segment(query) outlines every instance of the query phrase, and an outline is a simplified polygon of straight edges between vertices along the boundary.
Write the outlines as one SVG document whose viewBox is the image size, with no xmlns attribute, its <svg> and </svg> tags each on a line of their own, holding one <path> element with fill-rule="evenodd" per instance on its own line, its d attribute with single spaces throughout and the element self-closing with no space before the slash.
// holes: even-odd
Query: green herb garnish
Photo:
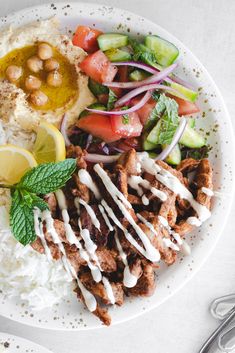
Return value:
<svg viewBox="0 0 235 353">
<path fill-rule="evenodd" d="M 157 64 L 156 58 L 154 52 L 148 48 L 144 45 L 133 39 L 130 39 L 129 41 L 134 52 L 133 59 L 135 61 L 141 61 L 145 63 L 150 65 L 155 66 L 154 64 Z"/>
<path fill-rule="evenodd" d="M 168 97 L 163 94 L 159 95 L 155 93 L 152 97 L 157 100 L 156 105 L 150 114 L 147 124 L 145 125 L 145 129 L 149 129 L 160 120 L 159 132 L 157 142 L 159 144 L 170 144 L 177 128 L 179 123 L 178 110 L 178 105 L 175 100 Z"/>
<path fill-rule="evenodd" d="M 107 106 L 107 110 L 112 110 L 114 107 L 115 102 L 117 101 L 117 97 L 115 93 L 110 89 L 109 88 L 109 93 Z"/>
<path fill-rule="evenodd" d="M 123 116 L 122 114 L 122 123 L 125 125 L 129 124 L 129 115 L 128 114 L 124 114 Z"/>
<path fill-rule="evenodd" d="M 65 161 L 54 163 L 50 163 L 42 164 L 28 171 L 21 179 L 19 183 L 11 187 L 12 204 L 10 211 L 10 224 L 14 236 L 21 244 L 26 245 L 33 242 L 37 236 L 34 227 L 34 208 L 38 208 L 42 211 L 48 209 L 48 204 L 38 195 L 41 195 L 53 192 L 64 186 L 76 169 L 76 159 L 66 159 Z"/>
</svg>

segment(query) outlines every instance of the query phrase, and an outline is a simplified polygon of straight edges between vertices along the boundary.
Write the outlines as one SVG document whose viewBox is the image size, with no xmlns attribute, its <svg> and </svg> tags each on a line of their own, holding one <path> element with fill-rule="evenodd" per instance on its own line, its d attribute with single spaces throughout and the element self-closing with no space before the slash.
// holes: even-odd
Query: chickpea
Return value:
<svg viewBox="0 0 235 353">
<path fill-rule="evenodd" d="M 43 106 L 48 102 L 48 98 L 46 94 L 45 94 L 41 91 L 39 90 L 35 90 L 37 91 L 32 92 L 29 97 L 30 99 L 30 101 L 33 105 L 38 106 Z"/>
<path fill-rule="evenodd" d="M 15 65 L 11 65 L 7 67 L 6 71 L 6 75 L 7 79 L 11 82 L 14 82 L 18 80 L 22 75 L 23 71 L 22 67 L 20 67 Z"/>
<path fill-rule="evenodd" d="M 38 49 L 37 53 L 39 58 L 43 60 L 45 60 L 49 59 L 53 56 L 53 52 L 51 46 L 49 44 L 45 43 L 42 43 L 38 45 Z"/>
<path fill-rule="evenodd" d="M 25 86 L 27 90 L 36 90 L 40 88 L 41 86 L 41 80 L 36 77 L 32 75 L 31 75 L 27 77 L 25 81 Z"/>
<path fill-rule="evenodd" d="M 30 57 L 27 61 L 27 65 L 30 70 L 35 73 L 37 73 L 41 70 L 43 69 L 43 61 L 36 56 L 34 56 Z"/>
<path fill-rule="evenodd" d="M 62 82 L 62 76 L 59 72 L 55 70 L 56 71 L 52 71 L 48 74 L 47 79 L 47 83 L 48 85 L 53 87 L 57 87 L 61 86 Z"/>
<path fill-rule="evenodd" d="M 58 70 L 60 65 L 59 65 L 58 61 L 53 58 L 49 58 L 51 59 L 47 59 L 44 63 L 44 67 L 45 71 L 49 72 L 54 70 Z"/>
</svg>

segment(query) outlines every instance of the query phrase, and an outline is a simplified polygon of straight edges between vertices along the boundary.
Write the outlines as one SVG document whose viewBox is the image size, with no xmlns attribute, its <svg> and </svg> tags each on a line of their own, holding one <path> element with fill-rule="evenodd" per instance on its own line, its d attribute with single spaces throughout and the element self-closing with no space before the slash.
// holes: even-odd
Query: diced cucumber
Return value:
<svg viewBox="0 0 235 353">
<path fill-rule="evenodd" d="M 143 149 L 146 151 L 150 151 L 155 149 L 158 145 L 156 144 L 154 144 L 150 142 L 146 139 L 144 139 L 143 144 Z"/>
<path fill-rule="evenodd" d="M 178 49 L 175 45 L 168 41 L 156 35 L 147 35 L 145 38 L 145 45 L 151 50 L 155 53 L 156 59 L 159 64 L 165 67 L 170 65 L 175 61 L 179 54 L 179 50 Z"/>
<path fill-rule="evenodd" d="M 191 102 L 195 102 L 197 100 L 198 96 L 198 92 L 192 90 L 175 82 L 171 82 L 170 85 L 170 87 L 174 89 L 180 93 L 178 96 L 175 92 L 170 92 L 171 94 L 179 97 L 182 98 L 182 94 L 185 98 L 185 99 Z"/>
<path fill-rule="evenodd" d="M 170 164 L 173 165 L 178 165 L 181 161 L 181 152 L 178 144 L 177 144 L 168 156 L 165 161 Z M 167 147 L 167 145 L 163 145 L 162 147 L 163 149 Z"/>
<path fill-rule="evenodd" d="M 161 125 L 161 121 L 160 119 L 157 123 L 147 136 L 147 141 L 152 144 L 156 145 L 157 143 L 160 130 Z"/>
<path fill-rule="evenodd" d="M 89 77 L 88 86 L 90 90 L 96 97 L 101 94 L 108 94 L 109 92 L 109 91 L 108 87 L 104 86 L 99 83 L 95 81 L 90 78 Z"/>
<path fill-rule="evenodd" d="M 130 73 L 129 77 L 131 81 L 141 81 L 147 78 L 148 76 L 149 78 L 149 74 L 146 72 L 145 71 L 136 69 L 135 71 L 134 69 L 134 71 Z"/>
<path fill-rule="evenodd" d="M 148 152 L 149 158 L 155 159 L 156 158 L 158 154 L 154 152 Z"/>
<path fill-rule="evenodd" d="M 102 51 L 106 51 L 110 49 L 113 49 L 128 45 L 128 36 L 123 34 L 115 33 L 107 33 L 105 34 L 101 34 L 97 39 L 99 47 Z"/>
<path fill-rule="evenodd" d="M 205 139 L 195 130 L 192 128 L 187 124 L 186 128 L 179 142 L 183 145 L 187 147 L 194 148 L 199 148 L 203 147 L 206 143 Z"/>
<path fill-rule="evenodd" d="M 122 50 L 115 48 L 117 49 L 110 49 L 104 52 L 105 54 L 111 62 L 128 61 L 132 60 L 131 59 L 131 54 L 126 51 Z"/>
<path fill-rule="evenodd" d="M 156 63 L 155 55 L 152 50 L 151 50 L 146 46 L 143 44 L 139 44 L 139 50 L 141 51 L 141 55 L 140 59 L 145 63 L 158 69 L 161 70 L 163 69 L 162 66 L 158 65 L 158 63 Z"/>
<path fill-rule="evenodd" d="M 192 128 L 194 128 L 196 124 L 196 122 L 195 118 L 189 118 L 188 121 L 188 126 Z"/>
<path fill-rule="evenodd" d="M 88 108 L 92 109 L 96 109 L 104 111 L 105 109 L 106 111 L 106 107 L 102 104 L 97 102 L 95 103 L 94 103 L 88 106 Z M 90 114 L 90 112 L 86 110 L 84 110 L 80 113 L 79 118 L 80 118 L 84 117 Z"/>
</svg>

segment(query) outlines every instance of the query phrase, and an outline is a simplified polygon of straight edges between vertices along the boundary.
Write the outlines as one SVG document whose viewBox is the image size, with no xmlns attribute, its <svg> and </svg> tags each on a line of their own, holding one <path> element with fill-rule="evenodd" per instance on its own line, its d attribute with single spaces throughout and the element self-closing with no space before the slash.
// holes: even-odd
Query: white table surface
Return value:
<svg viewBox="0 0 235 353">
<path fill-rule="evenodd" d="M 0 317 L 0 331 L 21 336 L 34 341 L 49 348 L 55 353 L 143 353 L 196 353 L 211 331 L 216 328 L 218 322 L 212 318 L 208 310 L 210 302 L 216 297 L 235 291 L 235 226 L 234 221 L 235 209 L 234 205 L 224 233 L 215 250 L 204 266 L 186 286 L 160 307 L 136 319 L 120 325 L 105 329 L 82 332 L 64 333 L 31 328 L 15 323 Z M 235 35 L 235 0 L 229 0 L 96 0 L 95 2 L 111 5 L 133 11 L 158 23 L 176 36 L 197 55 L 216 81 L 224 97 L 232 117 L 234 128 L 235 126 L 234 114 L 235 108 Z M 16 11 L 28 6 L 37 5 L 46 2 L 42 0 L 0 0 L 0 15 L 2 16 L 12 11 Z"/>
</svg>

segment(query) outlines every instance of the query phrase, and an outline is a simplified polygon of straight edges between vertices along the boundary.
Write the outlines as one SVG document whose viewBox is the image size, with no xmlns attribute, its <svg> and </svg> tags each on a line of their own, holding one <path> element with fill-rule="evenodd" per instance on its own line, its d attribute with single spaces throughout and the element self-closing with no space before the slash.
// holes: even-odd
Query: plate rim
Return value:
<svg viewBox="0 0 235 353">
<path fill-rule="evenodd" d="M 61 1 L 63 2 L 53 1 L 54 6 L 79 5 L 87 7 L 92 7 L 96 9 L 102 7 L 112 9 L 130 16 L 134 16 L 135 19 L 142 19 L 161 29 L 164 32 L 178 42 L 183 49 L 192 56 L 193 60 L 203 69 L 203 72 L 206 76 L 206 80 L 210 82 L 217 96 L 217 99 L 221 104 L 226 116 L 226 121 L 230 130 L 231 139 L 230 142 L 232 145 L 234 151 L 235 147 L 235 134 L 230 113 L 228 109 L 222 94 L 215 81 L 199 58 L 178 38 L 164 27 L 156 23 L 152 20 L 148 18 L 135 13 L 135 12 L 120 8 L 115 6 L 96 3 L 91 2 L 87 3 L 83 1 Z M 222 235 L 223 232 L 227 224 L 229 216 L 231 215 L 231 211 L 235 194 L 235 178 L 233 178 L 232 185 L 231 196 L 228 201 L 226 213 L 219 231 L 217 232 L 217 236 L 204 259 L 201 261 L 190 275 L 170 293 L 164 298 L 163 298 L 156 303 L 149 306 L 143 311 L 134 313 L 127 317 L 117 320 L 110 325 L 112 327 L 144 315 L 157 308 L 181 290 L 202 268 L 209 259 Z M 10 320 L 26 326 L 40 328 L 51 331 L 51 330 L 72 332 L 94 330 L 105 328 L 107 328 L 103 325 L 96 324 L 98 326 L 71 328 L 45 326 L 42 324 L 34 323 L 22 320 L 20 318 L 16 320 L 15 319 L 0 312 L 0 315 Z M 17 11 L 13 11 L 4 16 L 0 16 L 0 21 L 7 17 L 8 19 L 15 16 L 23 15 L 26 11 L 41 10 L 45 9 L 49 6 L 51 6 L 51 2 L 47 2 L 40 5 L 29 6 Z M 231 166 L 232 174 L 235 175 L 235 159 Z M 0 25 L 0 30 L 7 27 L 4 21 Z M 33 22 L 31 20 L 27 23 Z"/>
</svg>

